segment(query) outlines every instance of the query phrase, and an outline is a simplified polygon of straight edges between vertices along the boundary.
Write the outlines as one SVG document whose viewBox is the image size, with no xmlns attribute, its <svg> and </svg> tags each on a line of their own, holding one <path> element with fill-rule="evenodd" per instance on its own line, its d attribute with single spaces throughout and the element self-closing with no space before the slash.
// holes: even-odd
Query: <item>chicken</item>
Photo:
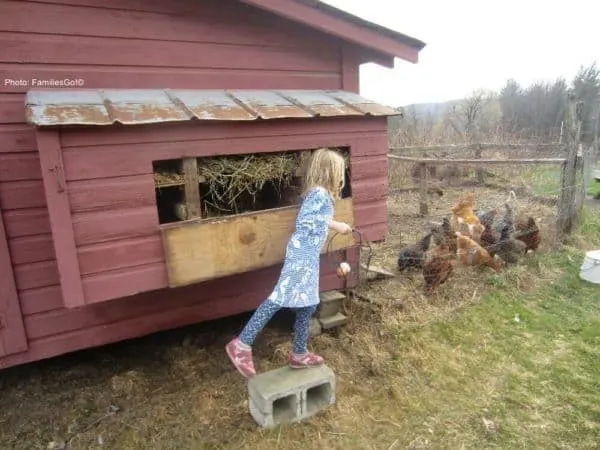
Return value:
<svg viewBox="0 0 600 450">
<path fill-rule="evenodd" d="M 486 249 L 492 258 L 496 255 L 496 245 L 499 240 L 499 234 L 492 228 L 491 224 L 487 224 L 484 226 L 484 230 L 480 238 L 480 245 L 485 249 Z"/>
<path fill-rule="evenodd" d="M 508 203 L 503 204 L 505 208 L 505 212 L 503 216 L 494 226 L 495 232 L 501 233 L 503 228 L 508 225 L 509 234 L 513 234 L 516 230 L 515 225 L 515 213 L 513 209 Z"/>
<path fill-rule="evenodd" d="M 514 264 L 518 262 L 519 258 L 526 253 L 527 244 L 513 237 L 510 231 L 510 225 L 505 224 L 500 234 L 499 242 L 494 246 L 497 255 L 508 264 L 509 263 Z"/>
<path fill-rule="evenodd" d="M 436 245 L 440 245 L 445 241 L 448 245 L 450 253 L 456 254 L 457 248 L 457 241 L 455 233 L 452 231 L 449 219 L 447 218 L 443 218 L 442 224 L 435 227 L 432 230 L 434 241 Z"/>
<path fill-rule="evenodd" d="M 518 221 L 516 227 L 517 232 L 514 235 L 515 238 L 525 243 L 526 247 L 525 253 L 530 250 L 536 251 L 538 248 L 541 240 L 539 228 L 535 221 L 534 217 L 528 217 L 527 219 L 523 219 Z"/>
<path fill-rule="evenodd" d="M 485 249 L 472 239 L 458 232 L 457 233 L 457 244 L 458 248 L 457 252 L 459 260 L 463 265 L 472 266 L 488 266 L 497 272 L 501 272 L 501 264 L 493 258 L 490 255 Z"/>
<path fill-rule="evenodd" d="M 404 247 L 400 250 L 397 262 L 399 271 L 403 271 L 410 267 L 415 267 L 419 268 L 423 266 L 424 253 L 429 249 L 432 236 L 431 231 L 414 244 L 409 245 Z"/>
<path fill-rule="evenodd" d="M 461 232 L 461 233 L 470 237 L 479 243 L 480 239 L 485 227 L 479 223 L 473 224 L 466 223 L 464 219 L 459 216 L 456 220 L 456 227 L 455 231 Z"/>
<path fill-rule="evenodd" d="M 462 217 L 466 223 L 471 224 L 480 224 L 479 218 L 475 215 L 473 211 L 473 207 L 475 203 L 475 198 L 474 193 L 470 192 L 464 195 L 458 202 L 451 207 L 451 210 L 453 214 L 452 218 L 456 220 L 458 217 Z"/>
<path fill-rule="evenodd" d="M 484 227 L 487 225 L 491 226 L 496 218 L 499 212 L 497 208 L 492 209 L 485 212 L 479 212 L 476 214 L 480 222 Z"/>
<path fill-rule="evenodd" d="M 428 253 L 423 268 L 424 288 L 425 294 L 431 294 L 439 286 L 445 283 L 452 273 L 456 264 L 455 254 L 450 251 L 449 242 L 445 240 L 443 242 Z"/>
</svg>

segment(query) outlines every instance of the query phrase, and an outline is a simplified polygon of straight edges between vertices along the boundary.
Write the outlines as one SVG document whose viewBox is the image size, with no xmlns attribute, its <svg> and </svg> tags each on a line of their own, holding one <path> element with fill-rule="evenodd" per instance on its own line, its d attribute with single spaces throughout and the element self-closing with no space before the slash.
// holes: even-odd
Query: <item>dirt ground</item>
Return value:
<svg viewBox="0 0 600 450">
<path fill-rule="evenodd" d="M 312 349 L 323 355 L 337 375 L 337 404 L 306 423 L 274 431 L 259 430 L 248 412 L 245 382 L 232 368 L 222 347 L 243 325 L 248 316 L 244 315 L 172 331 L 2 371 L 0 379 L 0 448 L 163 448 L 309 448 L 338 447 L 335 440 L 355 427 L 367 426 L 360 419 L 370 392 L 385 390 L 389 367 L 400 355 L 400 349 L 388 330 L 423 324 L 454 313 L 479 298 L 495 279 L 490 269 L 459 268 L 445 288 L 431 298 L 422 296 L 423 279 L 419 272 L 398 275 L 392 279 L 372 282 L 357 289 L 358 297 L 344 304 L 351 322 L 341 329 L 321 334 L 311 341 Z M 374 253 L 371 263 L 395 272 L 398 248 L 420 237 L 427 223 L 449 214 L 449 206 L 465 191 L 461 187 L 430 198 L 430 218 L 418 217 L 418 198 L 416 193 L 391 194 L 389 198 L 389 236 L 387 241 L 373 246 Z M 284 313 L 277 316 L 255 343 L 255 357 L 258 370 L 265 371 L 285 364 L 290 347 L 291 317 Z M 541 252 L 549 251 L 557 208 L 518 198 L 519 212 L 532 215 L 539 221 L 543 236 Z M 478 208 L 501 206 L 507 197 L 506 192 L 474 187 Z M 355 448 L 384 448 L 359 439 Z M 372 416 L 374 425 L 386 419 Z"/>
</svg>

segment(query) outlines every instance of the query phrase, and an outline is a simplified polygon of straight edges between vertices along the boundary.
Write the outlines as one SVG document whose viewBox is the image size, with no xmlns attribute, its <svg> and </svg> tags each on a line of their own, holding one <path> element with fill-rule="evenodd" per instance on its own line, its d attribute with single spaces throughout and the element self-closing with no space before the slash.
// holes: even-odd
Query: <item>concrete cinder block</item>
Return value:
<svg viewBox="0 0 600 450">
<path fill-rule="evenodd" d="M 348 322 L 348 317 L 341 313 L 338 313 L 333 316 L 325 317 L 319 319 L 322 329 L 329 329 L 337 327 L 344 325 Z"/>
<path fill-rule="evenodd" d="M 257 375 L 248 381 L 249 405 L 251 415 L 260 426 L 267 428 L 281 424 L 295 422 L 311 417 L 330 405 L 335 403 L 335 375 L 329 367 L 324 365 L 319 367 L 303 369 L 293 369 L 287 366 Z"/>
<path fill-rule="evenodd" d="M 338 291 L 329 291 L 320 294 L 320 303 L 317 312 L 317 317 L 322 318 L 336 315 L 341 309 L 342 303 L 346 297 L 346 296 Z"/>
</svg>

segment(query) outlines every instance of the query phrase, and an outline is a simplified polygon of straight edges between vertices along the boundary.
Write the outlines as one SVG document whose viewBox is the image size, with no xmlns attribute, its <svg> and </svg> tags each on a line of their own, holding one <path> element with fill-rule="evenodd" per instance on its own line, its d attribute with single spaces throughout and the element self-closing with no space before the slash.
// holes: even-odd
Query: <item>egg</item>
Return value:
<svg viewBox="0 0 600 450">
<path fill-rule="evenodd" d="M 338 276 L 338 277 L 343 278 L 351 271 L 351 266 L 346 262 L 341 262 L 336 271 Z"/>
</svg>

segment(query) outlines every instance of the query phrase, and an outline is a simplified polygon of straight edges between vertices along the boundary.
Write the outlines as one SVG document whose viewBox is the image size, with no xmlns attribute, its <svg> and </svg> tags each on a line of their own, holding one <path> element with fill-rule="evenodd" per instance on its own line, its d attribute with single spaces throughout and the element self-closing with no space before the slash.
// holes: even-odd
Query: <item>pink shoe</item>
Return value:
<svg viewBox="0 0 600 450">
<path fill-rule="evenodd" d="M 225 346 L 226 352 L 231 361 L 240 374 L 247 378 L 252 377 L 256 374 L 253 362 L 251 350 L 242 348 L 240 339 L 236 337 Z"/>
<path fill-rule="evenodd" d="M 305 355 L 298 355 L 292 354 L 290 358 L 289 364 L 291 368 L 300 369 L 302 368 L 315 367 L 322 365 L 324 362 L 323 358 L 308 351 Z"/>
</svg>

